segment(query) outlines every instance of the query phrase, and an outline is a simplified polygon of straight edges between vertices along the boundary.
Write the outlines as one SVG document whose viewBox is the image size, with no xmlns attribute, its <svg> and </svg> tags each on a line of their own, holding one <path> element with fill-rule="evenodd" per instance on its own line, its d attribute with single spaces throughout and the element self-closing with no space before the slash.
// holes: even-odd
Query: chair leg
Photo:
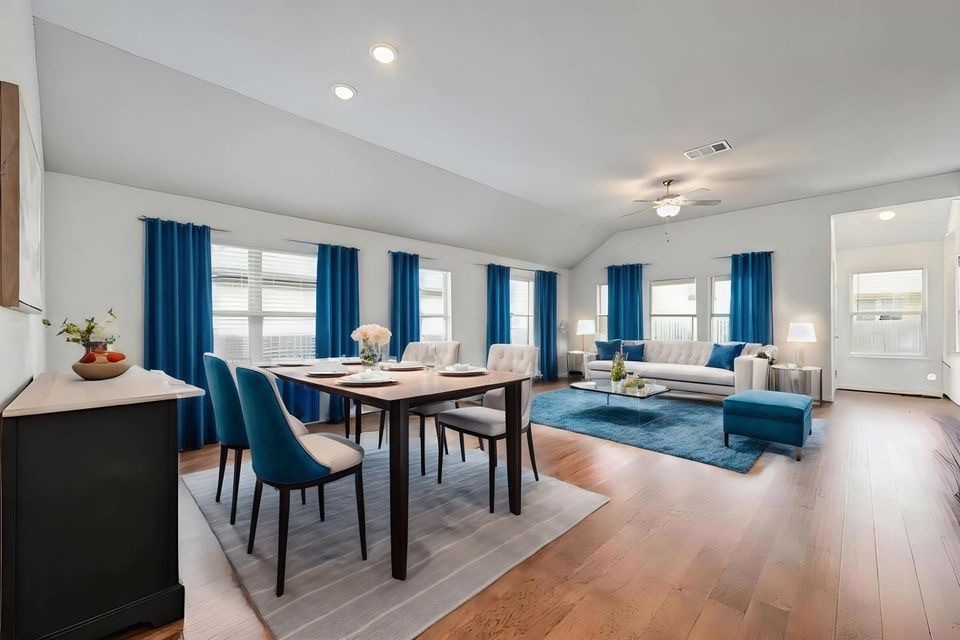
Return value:
<svg viewBox="0 0 960 640">
<path fill-rule="evenodd" d="M 443 454 L 442 449 L 438 448 L 438 465 L 437 480 L 438 484 L 441 484 L 442 480 Z M 445 432 L 445 428 L 443 424 L 438 422 L 438 431 L 441 435 Z"/>
<path fill-rule="evenodd" d="M 461 459 L 465 462 L 465 453 L 464 434 L 461 432 L 459 432 L 459 439 L 461 455 Z"/>
<path fill-rule="evenodd" d="M 442 442 L 445 455 L 449 455 L 449 449 L 447 441 L 445 435 L 445 430 L 442 435 Z M 440 430 L 439 429 L 438 417 L 434 416 L 436 430 L 439 434 Z M 440 440 L 437 441 L 440 442 Z"/>
<path fill-rule="evenodd" d="M 263 482 L 258 478 L 256 482 L 252 512 L 250 530 L 247 549 L 247 553 L 251 554 L 253 549 L 260 505 L 263 488 Z"/>
<path fill-rule="evenodd" d="M 478 438 L 479 445 L 479 449 L 482 451 L 484 451 L 484 445 L 483 440 L 482 438 Z"/>
<path fill-rule="evenodd" d="M 219 476 L 215 501 L 219 503 L 221 499 L 221 494 L 228 454 L 228 447 L 221 443 L 220 449 Z"/>
<path fill-rule="evenodd" d="M 361 440 L 361 432 L 362 410 L 362 404 L 356 401 L 355 406 L 355 443 L 359 445 Z"/>
<path fill-rule="evenodd" d="M 367 550 L 365 520 L 364 497 L 362 474 L 362 466 L 358 466 L 355 475 L 355 480 L 357 504 L 358 520 L 362 559 L 367 561 Z"/>
<path fill-rule="evenodd" d="M 325 521 L 325 500 L 324 489 L 325 485 L 321 483 L 318 486 L 318 500 L 320 517 L 321 521 Z"/>
<path fill-rule="evenodd" d="M 385 427 L 386 411 L 381 411 L 379 421 L 379 436 L 378 449 L 382 447 L 384 436 L 385 431 Z"/>
<path fill-rule="evenodd" d="M 490 513 L 494 513 L 495 491 L 495 480 L 497 461 L 497 446 L 496 441 L 491 439 L 489 445 L 489 505 Z"/>
<path fill-rule="evenodd" d="M 279 527 L 278 548 L 276 596 L 279 597 L 283 595 L 285 579 L 285 565 L 289 524 L 290 490 L 283 487 L 280 491 L 280 516 Z"/>
<path fill-rule="evenodd" d="M 802 447 L 795 447 L 795 453 L 796 459 L 797 461 L 801 461 L 802 455 Z"/>
<path fill-rule="evenodd" d="M 239 487 L 240 476 L 242 461 L 243 449 L 234 449 L 234 467 L 233 490 L 230 521 L 231 525 L 235 524 Z"/>
<path fill-rule="evenodd" d="M 345 437 L 349 439 L 351 434 L 351 425 L 350 406 L 350 402 L 348 398 L 342 398 L 343 406 L 344 416 Z"/>
<path fill-rule="evenodd" d="M 534 446 L 532 432 L 532 427 L 528 426 L 527 431 L 527 441 L 530 458 L 533 471 L 536 481 L 539 481 L 539 476 L 536 462 Z"/>
<path fill-rule="evenodd" d="M 420 459 L 421 475 L 425 477 L 425 416 L 421 415 L 419 419 L 420 447 Z"/>
<path fill-rule="evenodd" d="M 301 488 L 301 497 L 302 505 L 306 505 L 306 492 L 305 488 Z"/>
</svg>

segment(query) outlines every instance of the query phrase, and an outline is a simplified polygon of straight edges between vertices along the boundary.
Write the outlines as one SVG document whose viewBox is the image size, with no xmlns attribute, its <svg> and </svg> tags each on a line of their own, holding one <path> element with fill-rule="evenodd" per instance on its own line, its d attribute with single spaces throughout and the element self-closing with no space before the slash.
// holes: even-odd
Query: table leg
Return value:
<svg viewBox="0 0 960 640">
<path fill-rule="evenodd" d="M 505 387 L 506 433 L 506 460 L 508 484 L 509 505 L 511 513 L 521 515 L 521 459 L 522 381 L 508 383 Z"/>
<path fill-rule="evenodd" d="M 355 404 L 355 440 L 356 444 L 360 444 L 361 436 L 361 427 L 362 409 L 362 405 L 358 400 Z"/>
<path fill-rule="evenodd" d="M 390 441 L 389 457 L 390 467 L 390 511 L 391 545 L 392 577 L 403 581 L 406 577 L 408 536 L 409 464 L 408 456 L 409 438 L 408 430 L 409 424 L 408 405 L 406 399 L 390 402 L 388 413 Z"/>
<path fill-rule="evenodd" d="M 345 424 L 345 437 L 349 439 L 351 430 L 350 401 L 348 397 L 342 397 L 341 400 L 343 404 L 343 409 Z M 331 398 L 331 403 L 333 400 Z"/>
</svg>

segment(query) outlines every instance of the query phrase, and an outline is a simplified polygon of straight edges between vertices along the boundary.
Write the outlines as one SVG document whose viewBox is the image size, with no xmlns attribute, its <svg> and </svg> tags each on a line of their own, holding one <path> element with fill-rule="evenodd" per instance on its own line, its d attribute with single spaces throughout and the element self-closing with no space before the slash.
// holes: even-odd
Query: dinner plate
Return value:
<svg viewBox="0 0 960 640">
<path fill-rule="evenodd" d="M 308 371 L 304 374 L 309 377 L 339 377 L 347 375 L 349 373 L 346 371 L 336 371 L 330 370 L 326 371 L 320 370 L 313 371 Z"/>
<path fill-rule="evenodd" d="M 357 365 L 363 363 L 359 357 L 345 357 L 339 359 L 341 364 L 348 365 Z"/>
<path fill-rule="evenodd" d="M 288 361 L 278 361 L 273 363 L 273 366 L 278 367 L 298 367 L 307 366 L 311 364 L 303 360 L 290 360 Z"/>
<path fill-rule="evenodd" d="M 437 371 L 438 375 L 453 376 L 470 376 L 481 375 L 487 373 L 487 369 L 482 367 L 477 367 L 465 370 L 441 369 Z"/>
<path fill-rule="evenodd" d="M 382 367 L 386 370 L 405 371 L 421 370 L 425 368 L 424 364 L 417 362 L 394 362 L 392 363 L 384 363 Z"/>
<path fill-rule="evenodd" d="M 372 386 L 392 384 L 397 382 L 396 379 L 388 377 L 358 378 L 354 375 L 342 377 L 336 380 L 336 384 L 347 386 Z"/>
</svg>

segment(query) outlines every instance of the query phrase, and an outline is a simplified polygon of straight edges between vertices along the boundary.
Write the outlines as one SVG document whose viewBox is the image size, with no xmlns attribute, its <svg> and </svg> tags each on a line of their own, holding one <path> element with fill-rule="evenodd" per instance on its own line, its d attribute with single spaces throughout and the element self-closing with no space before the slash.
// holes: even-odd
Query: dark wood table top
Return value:
<svg viewBox="0 0 960 640">
<path fill-rule="evenodd" d="M 391 384 L 372 386 L 339 385 L 336 377 L 310 377 L 305 374 L 311 367 L 299 367 L 269 367 L 270 371 L 282 379 L 310 386 L 324 392 L 351 398 L 373 406 L 384 408 L 391 402 L 407 400 L 410 406 L 430 402 L 464 397 L 503 387 L 508 384 L 525 380 L 532 376 L 510 372 L 490 371 L 480 375 L 460 376 L 440 375 L 434 371 L 421 370 L 415 371 L 391 371 L 387 373 L 398 381 Z M 360 367 L 349 366 L 350 372 L 358 372 Z"/>
</svg>

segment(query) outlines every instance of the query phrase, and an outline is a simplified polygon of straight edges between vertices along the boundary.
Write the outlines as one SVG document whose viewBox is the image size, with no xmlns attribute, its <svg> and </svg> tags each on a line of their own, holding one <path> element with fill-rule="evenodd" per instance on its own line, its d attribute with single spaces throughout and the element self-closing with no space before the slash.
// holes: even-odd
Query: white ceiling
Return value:
<svg viewBox="0 0 960 640">
<path fill-rule="evenodd" d="M 549 235 L 568 221 L 559 217 L 543 237 L 557 264 L 570 264 L 598 244 L 593 235 L 660 222 L 652 211 L 623 219 L 619 215 L 635 209 L 630 200 L 660 195 L 662 178 L 678 178 L 678 191 L 707 186 L 723 205 L 683 210 L 680 215 L 688 218 L 960 169 L 960 74 L 955 45 L 960 3 L 955 0 L 872 0 L 868 2 L 825 0 L 764 0 L 656 2 L 617 0 L 565 3 L 554 0 L 494 1 L 328 1 L 176 0 L 135 4 L 122 0 L 34 0 L 35 15 L 87 36 L 544 207 L 550 215 L 570 214 L 573 242 Z M 685 160 L 681 151 L 720 139 L 729 140 L 734 151 L 696 161 Z M 377 41 L 390 41 L 400 49 L 399 65 L 377 65 L 366 52 Z M 42 87 L 63 81 L 42 76 L 57 73 L 43 61 L 53 35 L 38 41 Z M 328 87 L 337 81 L 353 84 L 360 92 L 352 102 L 336 101 Z M 381 221 L 360 219 L 356 226 L 377 227 Z M 420 235 L 412 218 L 404 235 Z"/>
<path fill-rule="evenodd" d="M 839 250 L 927 242 L 943 242 L 947 230 L 951 207 L 955 199 L 945 198 L 841 214 L 833 217 L 835 246 Z M 883 211 L 894 211 L 896 215 L 893 219 L 885 221 L 878 218 L 878 214 Z"/>
</svg>

